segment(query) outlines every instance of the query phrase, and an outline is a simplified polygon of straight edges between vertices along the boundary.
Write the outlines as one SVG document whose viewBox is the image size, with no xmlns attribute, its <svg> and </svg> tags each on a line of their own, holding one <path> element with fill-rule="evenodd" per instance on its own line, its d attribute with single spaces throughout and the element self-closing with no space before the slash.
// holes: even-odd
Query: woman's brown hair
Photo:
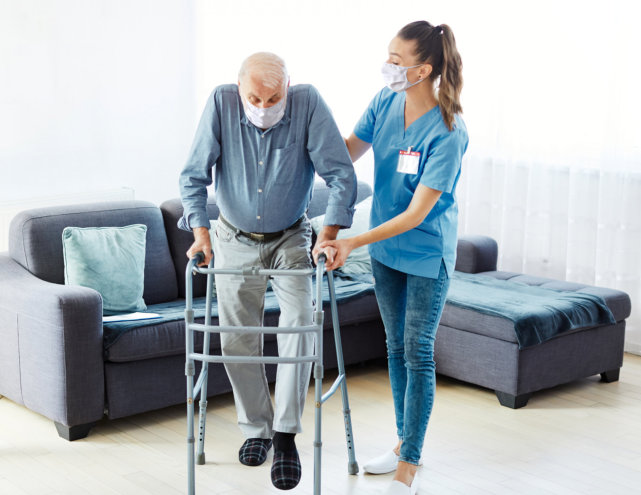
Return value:
<svg viewBox="0 0 641 495">
<path fill-rule="evenodd" d="M 404 26 L 397 35 L 403 40 L 416 42 L 416 55 L 421 63 L 429 64 L 433 67 L 429 78 L 433 83 L 440 76 L 441 80 L 438 89 L 438 101 L 444 121 L 450 131 L 454 128 L 454 115 L 463 111 L 460 102 L 460 94 L 463 86 L 461 57 L 457 49 L 454 35 L 450 27 L 444 24 L 433 26 L 426 21 L 417 21 Z"/>
</svg>

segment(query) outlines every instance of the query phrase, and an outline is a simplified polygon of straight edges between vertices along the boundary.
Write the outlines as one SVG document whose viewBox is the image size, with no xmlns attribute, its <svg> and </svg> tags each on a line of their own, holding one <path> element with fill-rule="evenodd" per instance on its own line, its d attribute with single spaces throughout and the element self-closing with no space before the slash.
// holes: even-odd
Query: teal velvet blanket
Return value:
<svg viewBox="0 0 641 495">
<path fill-rule="evenodd" d="M 611 312 L 601 297 L 585 293 L 566 291 L 558 291 L 527 285 L 522 283 L 500 280 L 485 276 L 456 272 L 452 278 L 446 303 L 464 308 L 512 320 L 520 348 L 536 345 L 562 333 L 573 329 L 615 323 Z M 104 346 L 106 350 L 126 332 L 134 328 L 184 319 L 185 300 L 178 300 L 173 302 L 149 306 L 147 311 L 159 314 L 160 318 L 144 320 L 104 323 Z M 374 292 L 372 274 L 346 275 L 336 271 L 334 276 L 337 301 L 343 301 Z M 269 289 L 266 294 L 265 313 L 273 313 L 279 310 L 275 294 Z M 195 319 L 205 316 L 205 298 L 197 298 L 193 303 Z M 329 301 L 328 287 L 326 281 L 323 285 L 323 301 Z M 212 308 L 212 316 L 219 316 L 215 299 Z"/>
<path fill-rule="evenodd" d="M 587 293 L 567 291 L 558 291 L 515 282 L 500 280 L 487 276 L 455 272 L 451 282 L 447 297 L 447 303 L 457 306 L 508 319 L 513 322 L 519 347 L 524 348 L 541 343 L 555 336 L 573 329 L 615 323 L 612 313 L 601 297 Z"/>
<path fill-rule="evenodd" d="M 105 350 L 112 346 L 123 334 L 130 330 L 141 327 L 160 324 L 184 319 L 185 300 L 181 299 L 172 302 L 153 305 L 149 305 L 146 312 L 158 314 L 160 318 L 140 320 L 113 322 L 103 324 L 103 342 Z M 349 276 L 336 272 L 334 276 L 336 300 L 342 301 L 374 292 L 371 274 Z M 279 312 L 278 302 L 273 290 L 267 290 L 265 300 L 265 314 Z M 205 316 L 205 297 L 195 298 L 192 305 L 194 310 L 194 318 L 200 318 Z M 324 302 L 329 302 L 329 289 L 326 279 L 323 284 L 322 296 Z M 218 317 L 218 308 L 215 298 L 212 302 L 212 317 Z M 315 289 L 315 276 L 313 276 L 313 286 Z"/>
</svg>

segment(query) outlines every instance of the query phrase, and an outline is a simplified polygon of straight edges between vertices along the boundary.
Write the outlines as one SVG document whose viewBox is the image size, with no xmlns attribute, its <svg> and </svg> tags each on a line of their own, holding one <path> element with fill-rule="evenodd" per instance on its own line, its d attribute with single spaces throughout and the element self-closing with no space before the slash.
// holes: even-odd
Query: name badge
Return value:
<svg viewBox="0 0 641 495">
<path fill-rule="evenodd" d="M 400 150 L 399 155 L 397 167 L 397 172 L 408 174 L 417 174 L 418 172 L 420 156 L 420 152 L 411 151 L 411 146 L 406 150 Z"/>
</svg>

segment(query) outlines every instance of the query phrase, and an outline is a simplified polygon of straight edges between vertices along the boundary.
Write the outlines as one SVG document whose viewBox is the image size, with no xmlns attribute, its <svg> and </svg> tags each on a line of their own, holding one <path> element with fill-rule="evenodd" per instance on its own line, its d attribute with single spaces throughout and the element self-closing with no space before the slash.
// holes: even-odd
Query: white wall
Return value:
<svg viewBox="0 0 641 495">
<path fill-rule="evenodd" d="M 159 202 L 178 195 L 177 175 L 185 160 L 195 126 L 195 55 L 193 3 L 173 0 L 142 1 L 108 0 L 0 0 L 0 201 L 68 194 L 80 191 L 100 191 L 123 187 L 134 188 L 136 198 Z"/>
<path fill-rule="evenodd" d="M 635 178 L 641 173 L 641 67 L 636 61 L 641 32 L 628 0 L 538 0 L 534 2 L 455 0 L 432 2 L 421 0 L 240 0 L 0 0 L 0 202 L 127 187 L 133 189 L 137 198 L 158 202 L 178 196 L 177 179 L 185 160 L 205 100 L 214 86 L 235 81 L 242 58 L 256 51 L 268 50 L 280 54 L 289 65 L 292 83 L 312 83 L 321 91 L 344 135 L 348 135 L 373 95 L 381 88 L 380 66 L 386 58 L 388 42 L 405 23 L 420 19 L 452 26 L 463 58 L 465 83 L 462 101 L 470 136 L 465 175 L 485 160 L 498 160 L 512 170 L 515 163 L 526 163 L 534 176 L 543 168 L 589 168 Z M 623 215 L 612 214 L 611 206 L 620 207 L 624 201 L 604 201 L 614 194 L 589 196 L 585 201 L 599 206 L 598 219 L 613 218 L 624 259 L 617 250 L 606 251 L 596 242 L 598 259 L 616 259 L 621 268 L 600 279 L 598 272 L 591 283 L 607 280 L 633 295 L 633 316 L 629 319 L 628 343 L 641 350 L 641 268 L 635 265 L 641 231 Z M 484 196 L 483 201 L 504 206 L 504 198 L 468 181 L 470 191 Z M 372 181 L 372 155 L 367 155 L 355 165 L 359 178 Z M 592 256 L 581 241 L 567 248 L 568 258 Z M 527 252 L 500 242 L 505 256 L 526 259 Z M 599 221 L 580 232 L 591 239 L 601 227 Z M 628 212 L 638 212 L 641 199 L 632 195 Z M 484 222 L 474 221 L 468 230 L 491 235 L 478 229 Z"/>
<path fill-rule="evenodd" d="M 471 132 L 470 154 L 485 154 L 563 160 L 563 165 L 600 166 L 605 160 L 638 171 L 641 97 L 641 69 L 633 62 L 641 37 L 626 1 L 537 1 L 528 6 L 519 2 L 458 0 L 428 3 L 422 0 L 324 0 L 269 0 L 233 2 L 206 0 L 0 0 L 0 201 L 85 190 L 133 187 L 138 198 L 159 202 L 177 194 L 176 177 L 185 160 L 200 111 L 211 89 L 218 84 L 235 81 L 239 64 L 246 55 L 259 50 L 271 50 L 283 56 L 289 65 L 292 83 L 310 82 L 317 86 L 332 109 L 342 133 L 348 134 L 375 92 L 381 87 L 380 69 L 391 37 L 407 22 L 423 18 L 452 25 L 464 60 L 464 115 Z M 359 177 L 371 178 L 371 158 L 357 163 Z"/>
</svg>

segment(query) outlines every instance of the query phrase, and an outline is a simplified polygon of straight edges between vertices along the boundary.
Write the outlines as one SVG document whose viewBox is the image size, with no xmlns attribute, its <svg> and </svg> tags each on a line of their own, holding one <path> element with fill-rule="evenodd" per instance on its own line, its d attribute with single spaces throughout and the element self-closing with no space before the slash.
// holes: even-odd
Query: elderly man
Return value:
<svg viewBox="0 0 641 495">
<path fill-rule="evenodd" d="M 206 209 L 207 191 L 214 169 L 216 197 L 220 212 L 214 239 L 215 267 L 230 268 L 257 266 L 273 269 L 310 268 L 311 229 L 306 214 L 316 171 L 331 188 L 323 229 L 316 243 L 336 238 L 339 228 L 351 226 L 356 190 L 356 179 L 347 149 L 327 106 L 315 88 L 309 85 L 290 86 L 284 61 L 272 53 L 257 53 L 246 59 L 241 66 L 237 85 L 221 85 L 214 90 L 205 107 L 180 183 L 184 214 L 178 227 L 193 231 L 195 241 L 186 254 L 190 257 L 200 251 L 206 254 L 206 264 L 211 259 L 210 224 Z M 234 393 L 239 425 L 246 439 L 239 452 L 239 461 L 245 465 L 256 466 L 264 463 L 273 440 L 274 452 L 271 476 L 274 487 L 290 490 L 300 482 L 301 466 L 294 438 L 301 430 L 301 416 L 309 382 L 311 363 L 301 364 L 282 364 L 278 366 L 273 408 L 263 365 L 227 364 L 226 368 Z M 219 318 L 221 325 L 261 326 L 267 280 L 263 278 L 220 275 L 216 277 Z M 279 324 L 284 327 L 312 324 L 313 305 L 311 277 L 275 277 L 271 283 L 281 309 Z M 262 355 L 262 336 L 223 333 L 220 338 L 224 355 Z M 309 355 L 313 350 L 313 335 L 282 334 L 277 336 L 279 356 Z"/>
</svg>

